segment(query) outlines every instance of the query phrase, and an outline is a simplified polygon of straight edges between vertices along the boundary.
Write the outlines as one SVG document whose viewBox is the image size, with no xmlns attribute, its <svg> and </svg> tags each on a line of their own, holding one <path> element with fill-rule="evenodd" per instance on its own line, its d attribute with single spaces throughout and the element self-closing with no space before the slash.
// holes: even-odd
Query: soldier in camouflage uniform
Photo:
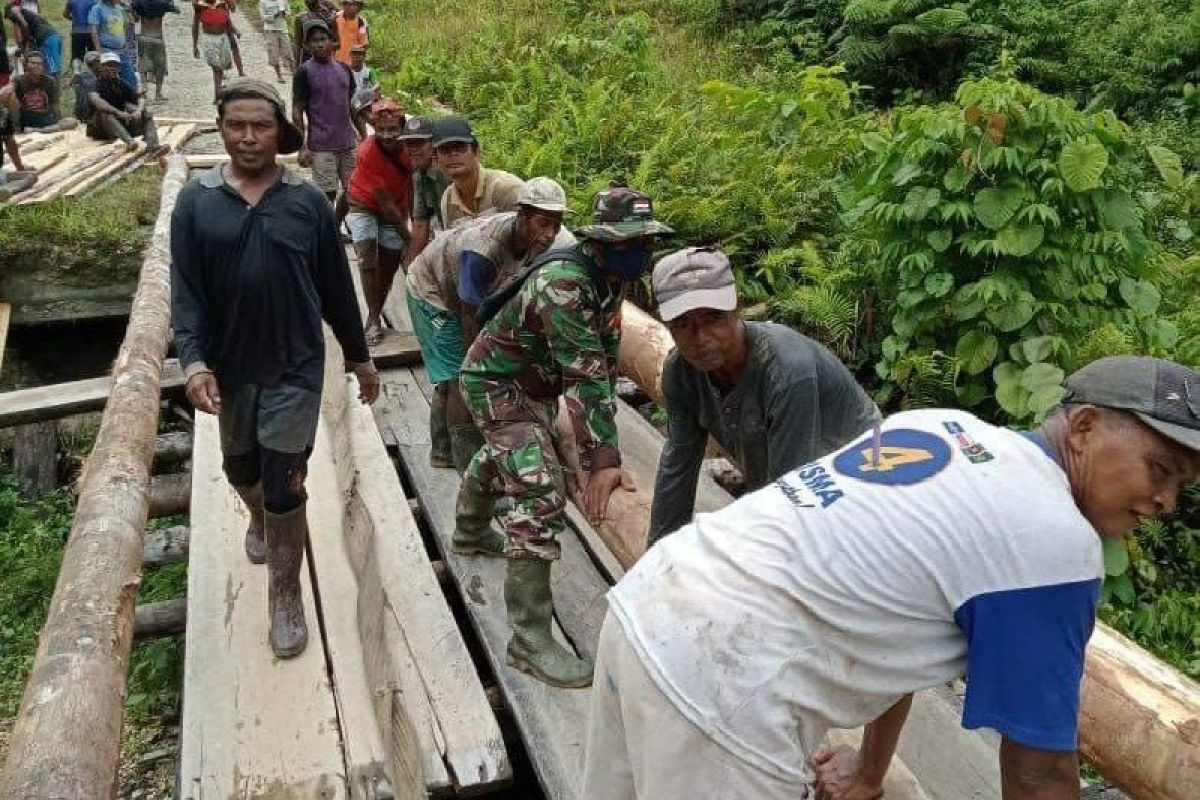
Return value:
<svg viewBox="0 0 1200 800">
<path fill-rule="evenodd" d="M 596 196 L 595 223 L 576 232 L 584 240 L 573 248 L 555 251 L 543 258 L 499 311 L 485 324 L 467 354 L 459 378 L 465 401 L 486 442 L 467 466 L 459 496 L 454 543 L 457 549 L 508 558 L 505 595 L 512 635 L 507 650 L 507 663 L 551 685 L 574 688 L 591 685 L 592 663 L 563 649 L 551 636 L 550 566 L 559 555 L 558 534 L 564 530 L 565 480 L 552 435 L 559 396 L 564 397 L 586 480 L 583 503 L 588 513 L 602 518 L 611 494 L 619 486 L 632 490 L 631 478 L 622 469 L 615 420 L 619 313 L 625 283 L 639 278 L 651 267 L 654 236 L 671 230 L 654 219 L 649 197 L 621 186 Z M 515 508 L 506 516 L 504 537 L 489 528 L 496 496 L 511 495 Z"/>
</svg>

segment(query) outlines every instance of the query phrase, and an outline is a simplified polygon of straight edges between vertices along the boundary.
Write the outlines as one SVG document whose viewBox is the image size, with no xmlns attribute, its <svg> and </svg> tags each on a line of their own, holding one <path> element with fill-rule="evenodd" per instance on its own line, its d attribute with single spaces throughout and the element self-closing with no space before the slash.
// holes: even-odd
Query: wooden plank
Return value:
<svg viewBox="0 0 1200 800">
<path fill-rule="evenodd" d="M 222 473 L 216 419 L 199 413 L 195 424 L 192 542 L 188 575 L 188 618 L 180 751 L 179 787 L 181 800 L 208 800 L 215 797 L 270 797 L 291 800 L 344 800 L 347 796 L 345 767 L 341 756 L 335 701 L 329 686 L 308 570 L 301 570 L 305 609 L 310 628 L 310 644 L 303 654 L 291 659 L 275 660 L 268 643 L 266 567 L 250 564 L 242 549 L 248 515 Z"/>
<path fill-rule="evenodd" d="M 384 731 L 394 727 L 395 705 L 407 712 L 428 788 L 433 792 L 452 786 L 471 795 L 509 781 L 511 769 L 500 731 L 459 630 L 442 593 L 392 462 L 386 453 L 370 409 L 357 401 L 357 383 L 342 375 L 340 385 L 327 377 L 325 410 L 340 487 L 347 500 L 345 532 L 342 539 L 358 582 L 359 630 L 368 657 L 368 674 L 378 699 L 379 722 Z M 393 748 L 404 751 L 406 736 L 393 743 Z"/>
<path fill-rule="evenodd" d="M 552 800 L 564 800 L 578 797 L 577 779 L 581 773 L 589 695 L 588 691 L 555 689 L 505 665 L 505 652 L 509 635 L 503 593 L 506 563 L 496 559 L 460 557 L 449 548 L 459 478 L 451 471 L 429 467 L 428 402 L 411 370 L 400 369 L 383 372 L 385 396 L 379 402 L 394 405 L 398 424 L 392 429 L 408 474 L 421 502 L 445 563 L 482 642 L 507 703 L 515 716 L 545 794 Z M 564 637 L 584 653 L 594 652 L 598 619 L 603 615 L 606 586 L 573 536 L 563 538 L 563 557 L 552 572 L 552 585 Z"/>
<path fill-rule="evenodd" d="M 416 335 L 410 332 L 402 332 L 394 330 L 386 330 L 384 340 L 370 349 L 371 357 L 378 369 L 382 369 L 417 364 L 421 362 L 421 351 Z"/>
<path fill-rule="evenodd" d="M 11 305 L 5 302 L 0 301 L 0 371 L 2 371 L 8 330 L 11 317 Z"/>
<path fill-rule="evenodd" d="M 357 583 L 342 546 L 343 527 L 342 496 L 335 475 L 325 422 L 319 424 L 306 482 L 308 495 L 309 541 L 308 546 L 309 564 L 320 601 L 322 619 L 320 629 L 329 665 L 349 785 L 351 800 L 376 800 L 395 797 L 391 781 L 385 769 L 385 752 L 375 721 L 372 694 L 366 680 L 362 643 L 359 638 L 356 602 Z M 417 793 L 407 792 L 398 796 L 414 799 L 424 794 L 422 783 Z M 310 647 L 320 643 L 310 640 Z"/>
<path fill-rule="evenodd" d="M 0 393 L 0 427 L 7 427 L 54 419 L 103 409 L 113 388 L 111 376 L 102 377 Z M 182 398 L 185 381 L 177 361 L 169 360 L 164 364 L 162 380 L 162 397 Z"/>
</svg>

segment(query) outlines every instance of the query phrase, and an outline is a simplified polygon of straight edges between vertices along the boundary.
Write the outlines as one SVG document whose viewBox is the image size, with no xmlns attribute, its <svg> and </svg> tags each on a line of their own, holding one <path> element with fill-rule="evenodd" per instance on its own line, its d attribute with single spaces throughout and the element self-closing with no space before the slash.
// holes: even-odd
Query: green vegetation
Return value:
<svg viewBox="0 0 1200 800">
<path fill-rule="evenodd" d="M 1058 3 L 909 0 L 644 0 L 631 3 L 414 1 L 399 12 L 372 11 L 373 63 L 387 75 L 385 86 L 424 110 L 454 109 L 473 120 L 488 163 L 524 175 L 549 174 L 566 184 L 574 207 L 584 211 L 593 191 L 622 178 L 649 192 L 680 236 L 664 245 L 718 243 L 731 254 L 746 302 L 769 302 L 776 316 L 831 344 L 888 408 L 953 403 L 1002 423 L 1033 424 L 1059 399 L 1063 374 L 1104 354 L 1153 353 L 1200 365 L 1200 256 L 1194 248 L 1200 202 L 1195 125 L 1200 109 L 1200 10 L 1186 0 Z M 1200 674 L 1200 499 L 1192 492 L 1175 518 L 1142 528 L 1125 551 L 1109 551 L 1104 617 L 1192 675 Z"/>
</svg>

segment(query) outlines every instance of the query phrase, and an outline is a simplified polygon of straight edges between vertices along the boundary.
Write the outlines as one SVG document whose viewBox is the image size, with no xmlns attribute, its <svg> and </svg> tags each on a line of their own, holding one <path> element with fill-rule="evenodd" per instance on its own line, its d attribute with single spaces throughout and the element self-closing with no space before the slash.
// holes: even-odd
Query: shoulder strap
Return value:
<svg viewBox="0 0 1200 800">
<path fill-rule="evenodd" d="M 528 278 L 544 265 L 553 261 L 569 261 L 585 267 L 590 266 L 590 261 L 574 247 L 565 249 L 551 250 L 534 259 L 519 272 L 506 284 L 487 297 L 477 309 L 476 320 L 482 328 L 508 301 L 518 293 Z"/>
</svg>

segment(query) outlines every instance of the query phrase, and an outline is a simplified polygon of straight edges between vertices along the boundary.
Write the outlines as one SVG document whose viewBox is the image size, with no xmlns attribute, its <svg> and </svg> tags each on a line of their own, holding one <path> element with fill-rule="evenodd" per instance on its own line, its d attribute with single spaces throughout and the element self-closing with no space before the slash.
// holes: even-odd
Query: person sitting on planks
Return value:
<svg viewBox="0 0 1200 800">
<path fill-rule="evenodd" d="M 1118 540 L 1143 521 L 1171 511 L 1200 468 L 1200 374 L 1173 361 L 1120 355 L 1097 360 L 1069 376 L 1062 404 L 1036 431 L 1022 433 L 991 425 L 962 410 L 928 409 L 894 414 L 878 429 L 673 534 L 649 550 L 608 595 L 610 609 L 600 635 L 582 792 L 584 800 L 674 799 L 704 796 L 715 786 L 737 786 L 737 796 L 784 800 L 815 796 L 877 798 L 915 691 L 965 675 L 967 680 L 963 726 L 994 728 L 1003 738 L 999 757 L 1005 800 L 1079 798 L 1077 731 L 1085 648 L 1093 629 L 1104 571 L 1102 539 Z M 862 748 L 817 749 L 828 729 L 865 726 Z"/>
<path fill-rule="evenodd" d="M 369 345 L 374 346 L 383 340 L 382 309 L 400 265 L 409 235 L 409 216 L 412 197 L 411 163 L 399 139 L 405 118 L 404 109 L 390 98 L 375 101 L 369 108 L 369 117 L 375 133 L 364 139 L 357 152 L 355 166 L 348 185 L 349 211 L 346 220 L 357 256 L 367 313 L 365 333 Z"/>
<path fill-rule="evenodd" d="M 82 69 L 71 79 L 74 92 L 74 101 L 73 110 L 75 118 L 80 122 L 85 124 L 89 122 L 93 114 L 93 110 L 90 98 L 91 94 L 96 91 L 99 78 L 99 64 L 101 52 L 92 50 L 85 53 L 82 60 Z"/>
<path fill-rule="evenodd" d="M 225 475 L 251 511 L 244 547 L 251 563 L 268 563 L 270 645 L 278 658 L 293 657 L 304 650 L 308 636 L 301 595 L 300 570 L 307 536 L 305 476 L 319 417 L 325 353 L 322 321 L 328 322 L 357 378 L 363 403 L 375 402 L 380 382 L 365 341 L 349 268 L 328 202 L 310 183 L 276 163 L 276 154 L 298 152 L 304 138 L 288 119 L 282 98 L 269 82 L 238 78 L 226 84 L 218 101 L 218 128 L 231 160 L 192 180 L 180 193 L 171 220 L 171 257 L 172 323 L 188 398 L 199 411 L 218 415 Z"/>
<path fill-rule="evenodd" d="M 520 178 L 502 170 L 485 168 L 481 161 L 479 144 L 469 123 L 461 117 L 449 116 L 433 120 L 433 144 L 439 170 L 453 182 L 440 199 L 440 215 L 447 230 L 463 219 L 473 219 L 493 211 L 515 211 L 518 197 L 524 184 Z"/>
<path fill-rule="evenodd" d="M 25 168 L 21 158 L 19 145 L 16 139 L 16 125 L 13 112 L 10 107 L 10 97 L 13 92 L 13 86 L 0 87 L 0 140 L 3 144 L 3 148 L 0 152 L 0 202 L 5 202 L 16 194 L 32 187 L 37 182 L 37 174 L 35 170 Z M 16 169 L 11 171 L 4 168 L 4 150 Z"/>
<path fill-rule="evenodd" d="M 554 687 L 579 688 L 592 683 L 592 662 L 563 648 L 552 636 L 551 564 L 561 555 L 557 536 L 565 531 L 565 474 L 555 450 L 554 433 L 560 397 L 564 399 L 585 480 L 582 506 L 593 519 L 603 519 L 611 494 L 619 488 L 632 492 L 633 480 L 622 467 L 616 427 L 616 360 L 620 337 L 619 317 L 626 284 L 639 280 L 651 266 L 654 237 L 672 230 L 655 219 L 650 198 L 625 186 L 602 191 L 594 201 L 594 223 L 575 232 L 585 240 L 571 249 L 557 250 L 532 262 L 480 307 L 481 331 L 470 347 L 461 368 L 460 385 L 467 406 L 486 443 L 473 457 L 463 475 L 456 515 L 455 542 L 484 554 L 508 557 L 504 591 L 512 635 L 507 646 L 507 663 Z M 502 493 L 511 495 L 515 507 L 505 515 L 505 538 L 491 531 L 491 504 Z"/>
<path fill-rule="evenodd" d="M 699 473 L 710 435 L 723 447 L 743 474 L 748 492 L 756 490 L 793 468 L 841 446 L 871 426 L 880 417 L 876 407 L 843 364 L 821 344 L 783 325 L 742 321 L 737 312 L 737 293 L 730 261 L 718 248 L 690 247 L 660 259 L 652 275 L 659 314 L 677 345 L 666 359 L 661 379 L 668 422 L 666 441 L 659 463 L 651 512 L 650 545 L 691 520 Z"/>
<path fill-rule="evenodd" d="M 89 137 L 102 141 L 120 139 L 131 153 L 138 148 L 134 138 L 140 136 L 144 138 L 148 151 L 161 152 L 166 149 L 160 145 L 154 119 L 134 87 L 120 78 L 121 58 L 117 53 L 103 52 L 99 59 L 99 75 L 95 89 L 88 95 L 93 110 L 86 129 Z"/>
<path fill-rule="evenodd" d="M 462 362 L 479 329 L 475 316 L 482 302 L 543 253 L 573 247 L 577 239 L 561 225 L 568 206 L 565 191 L 557 182 L 543 176 L 527 181 L 518 198 L 518 212 L 505 212 L 463 223 L 433 241 L 409 267 L 407 277 L 407 297 L 412 326 L 419 340 L 428 377 L 435 389 L 430 421 L 432 442 L 449 441 L 449 455 L 431 447 L 431 463 L 438 467 L 452 466 L 461 473 L 484 442 L 456 386 Z M 454 551 L 473 555 L 480 549 L 477 541 L 454 541 Z M 466 511 L 476 519 L 490 513 L 490 502 L 485 507 Z"/>
<path fill-rule="evenodd" d="M 24 73 L 13 81 L 15 93 L 19 105 L 20 123 L 20 130 L 46 132 L 59 130 L 61 120 L 58 112 L 59 86 L 56 79 L 46 74 L 43 55 L 37 51 L 30 51 L 23 59 Z M 75 127 L 69 124 L 66 128 Z"/>
<path fill-rule="evenodd" d="M 441 218 L 440 199 L 452 182 L 438 168 L 434 158 L 432 121 L 429 117 L 411 116 L 407 120 L 401 137 L 414 167 L 414 196 L 412 210 L 412 235 L 405 262 L 411 263 L 424 249 L 436 233 L 445 228 Z"/>
<path fill-rule="evenodd" d="M 121 80 L 136 89 L 138 79 L 135 66 L 126 54 L 126 10 L 120 0 L 98 0 L 89 11 L 88 19 L 93 49 L 97 51 L 118 54 L 121 60 L 120 65 Z"/>
</svg>

